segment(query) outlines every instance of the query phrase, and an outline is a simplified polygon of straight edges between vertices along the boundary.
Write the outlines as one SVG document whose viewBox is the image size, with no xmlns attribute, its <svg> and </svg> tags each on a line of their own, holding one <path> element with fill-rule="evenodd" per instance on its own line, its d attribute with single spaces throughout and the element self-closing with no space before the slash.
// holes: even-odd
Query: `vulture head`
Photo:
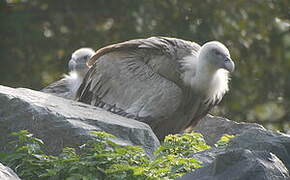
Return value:
<svg viewBox="0 0 290 180">
<path fill-rule="evenodd" d="M 205 64 L 201 64 L 205 69 L 205 67 L 208 68 L 209 72 L 211 69 L 213 72 L 218 70 L 219 69 L 224 69 L 230 72 L 233 72 L 235 67 L 234 63 L 231 59 L 229 51 L 223 44 L 217 41 L 210 41 L 212 42 L 205 43 L 201 48 L 199 54 L 200 63 L 204 63 Z"/>
<path fill-rule="evenodd" d="M 89 70 L 89 66 L 87 64 L 88 60 L 95 54 L 95 51 L 93 49 L 89 48 L 81 48 L 75 51 L 74 51 L 68 64 L 69 70 L 69 75 L 65 75 L 65 77 L 68 81 L 69 83 L 70 90 L 75 94 L 79 87 L 88 70 Z"/>
<path fill-rule="evenodd" d="M 206 43 L 199 48 L 190 55 L 185 57 L 181 61 L 182 68 L 183 70 L 182 77 L 184 84 L 187 84 L 191 89 L 199 94 L 204 96 L 205 102 L 208 104 L 215 104 L 219 103 L 224 95 L 229 89 L 228 85 L 229 79 L 229 73 L 233 72 L 235 68 L 235 64 L 231 59 L 229 51 L 226 46 L 221 43 L 217 41 L 211 41 Z"/>
<path fill-rule="evenodd" d="M 84 77 L 87 72 L 89 68 L 87 65 L 88 60 L 95 54 L 95 51 L 93 49 L 89 48 L 81 48 L 77 50 L 73 52 L 73 53 L 70 60 L 69 61 L 68 66 L 69 72 L 73 72 L 77 74 L 79 76 Z"/>
<path fill-rule="evenodd" d="M 69 61 L 68 65 L 69 73 L 65 74 L 63 78 L 55 82 L 54 82 L 41 90 L 43 92 L 49 93 L 58 96 L 63 97 L 69 99 L 74 99 L 76 94 L 76 92 L 89 68 L 86 63 L 95 53 L 94 49 L 88 48 L 80 48 L 72 53 L 71 59 Z"/>
</svg>

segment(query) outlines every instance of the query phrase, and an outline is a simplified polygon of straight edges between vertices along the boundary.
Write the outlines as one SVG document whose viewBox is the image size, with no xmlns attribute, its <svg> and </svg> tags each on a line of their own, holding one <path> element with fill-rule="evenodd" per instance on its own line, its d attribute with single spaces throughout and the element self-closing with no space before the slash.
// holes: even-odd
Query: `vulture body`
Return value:
<svg viewBox="0 0 290 180">
<path fill-rule="evenodd" d="M 85 76 L 85 75 L 89 69 L 89 68 L 86 63 L 95 53 L 93 49 L 89 48 L 81 48 L 75 51 L 74 51 L 68 64 L 69 70 L 69 74 L 67 75 L 65 74 L 63 78 L 55 82 L 54 82 L 41 90 L 43 92 L 51 94 L 68 99 L 75 99 L 76 93 Z"/>
<path fill-rule="evenodd" d="M 215 41 L 207 43 L 202 46 L 192 42 L 174 38 L 158 37 L 153 37 L 146 39 L 138 39 L 112 45 L 99 49 L 94 56 L 90 59 L 88 63 L 91 67 L 77 93 L 77 100 L 86 103 L 106 109 L 114 113 L 129 117 L 149 124 L 159 139 L 163 139 L 165 135 L 177 133 L 194 124 L 200 119 L 207 114 L 209 110 L 221 100 L 223 96 L 228 90 L 228 73 L 234 71 L 234 64 L 230 58 L 229 52 L 223 44 Z"/>
</svg>

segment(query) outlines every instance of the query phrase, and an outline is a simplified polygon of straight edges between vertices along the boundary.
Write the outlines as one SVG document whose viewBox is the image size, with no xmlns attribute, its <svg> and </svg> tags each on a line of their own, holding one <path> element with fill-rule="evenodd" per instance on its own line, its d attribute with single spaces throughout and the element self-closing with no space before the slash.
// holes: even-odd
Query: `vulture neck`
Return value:
<svg viewBox="0 0 290 180">
<path fill-rule="evenodd" d="M 69 86 L 69 88 L 72 93 L 76 93 L 82 82 L 84 77 L 84 74 L 81 72 L 75 71 L 71 71 L 70 70 L 69 75 L 65 75 L 66 80 L 67 79 Z"/>
<path fill-rule="evenodd" d="M 200 62 L 197 65 L 196 74 L 193 81 L 194 85 L 194 89 L 195 88 L 202 92 L 206 92 L 210 89 L 215 88 L 211 85 L 214 78 L 216 75 L 218 70 L 212 67 L 207 64 Z"/>
<path fill-rule="evenodd" d="M 228 75 L 228 71 L 227 71 L 223 69 L 219 69 L 213 65 L 208 63 L 205 59 L 202 59 L 198 58 L 197 61 L 195 75 L 192 79 L 191 87 L 196 91 L 203 94 L 205 98 L 208 103 L 212 103 L 219 102 L 222 98 L 224 94 L 228 91 L 228 82 L 229 80 Z"/>
</svg>

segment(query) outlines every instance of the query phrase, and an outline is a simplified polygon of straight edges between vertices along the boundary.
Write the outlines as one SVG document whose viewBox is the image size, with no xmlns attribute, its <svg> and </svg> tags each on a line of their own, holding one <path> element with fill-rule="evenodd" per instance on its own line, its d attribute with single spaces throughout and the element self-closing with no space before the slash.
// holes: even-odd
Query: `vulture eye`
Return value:
<svg viewBox="0 0 290 180">
<path fill-rule="evenodd" d="M 226 57 L 225 62 L 229 62 L 230 60 L 230 58 L 227 58 Z"/>
<path fill-rule="evenodd" d="M 215 55 L 221 55 L 221 54 L 218 50 L 214 50 Z"/>
</svg>

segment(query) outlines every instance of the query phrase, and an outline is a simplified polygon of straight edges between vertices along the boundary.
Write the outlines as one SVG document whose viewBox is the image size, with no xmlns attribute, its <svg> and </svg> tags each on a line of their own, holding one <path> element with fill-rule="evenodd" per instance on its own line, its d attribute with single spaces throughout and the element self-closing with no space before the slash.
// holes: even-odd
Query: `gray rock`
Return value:
<svg viewBox="0 0 290 180">
<path fill-rule="evenodd" d="M 265 129 L 261 125 L 253 123 L 247 123 L 241 122 L 243 123 L 239 123 L 232 121 L 231 121 L 225 118 L 212 116 L 213 115 L 208 115 L 201 120 L 200 120 L 198 124 L 193 128 L 193 131 L 201 133 L 204 137 L 207 144 L 211 146 L 212 146 L 225 134 L 236 135 L 241 133 L 251 128 L 258 128 Z"/>
<path fill-rule="evenodd" d="M 7 167 L 0 163 L 0 179 L 3 180 L 20 180 L 20 178 L 8 167 Z"/>
<path fill-rule="evenodd" d="M 70 89 L 70 84 L 71 82 L 69 81 L 70 79 L 66 77 L 52 83 L 46 87 L 40 90 L 42 92 L 47 93 L 60 97 L 73 100 L 75 97 L 75 93 L 73 93 Z"/>
<path fill-rule="evenodd" d="M 136 145 L 140 146 L 145 150 L 147 154 L 151 155 L 154 150 L 160 145 L 158 140 L 148 125 L 134 120 L 122 117 L 92 106 L 58 97 L 44 93 L 22 88 L 16 89 L 0 86 L 0 152 L 5 152 L 9 151 L 7 144 L 12 138 L 8 136 L 12 132 L 18 131 L 23 129 L 27 129 L 37 137 L 43 140 L 46 145 L 45 150 L 50 154 L 56 154 L 64 147 L 75 147 L 81 145 L 94 136 L 88 133 L 91 131 L 104 131 L 114 135 L 118 138 L 112 140 L 123 145 Z"/>
<path fill-rule="evenodd" d="M 260 125 L 252 123 L 238 123 L 222 118 L 215 117 L 208 115 L 206 118 L 199 122 L 199 123 L 194 129 L 194 130 L 203 134 L 206 140 L 210 145 L 214 145 L 219 138 L 224 134 L 231 134 L 236 135 L 226 147 L 218 148 L 214 147 L 211 149 L 191 155 L 191 157 L 195 158 L 203 162 L 203 167 L 192 172 L 182 177 L 181 179 L 218 180 L 240 180 L 255 179 L 260 180 L 290 179 L 289 175 L 290 165 L 290 136 L 282 133 L 267 130 Z"/>
<path fill-rule="evenodd" d="M 277 156 L 271 153 L 267 152 L 246 150 L 244 149 L 236 149 L 234 150 L 227 151 L 216 156 L 215 160 L 210 164 L 200 168 L 192 172 L 187 174 L 180 178 L 177 179 L 181 180 L 243 180 L 286 180 L 290 178 L 289 173 L 287 169 Z"/>
<path fill-rule="evenodd" d="M 217 158 L 215 157 L 221 154 L 226 152 L 224 148 L 214 148 L 213 146 L 213 148 L 203 151 L 195 153 L 195 154 L 190 155 L 190 157 L 198 160 L 202 162 L 202 166 L 206 166 L 212 163 L 213 163 L 213 161 Z"/>
<path fill-rule="evenodd" d="M 290 135 L 268 130 L 266 130 L 263 128 L 252 128 L 247 130 L 246 130 L 242 133 L 234 138 L 229 144 L 230 145 L 226 148 L 229 149 L 246 149 L 258 151 L 265 151 L 270 152 L 274 154 L 284 163 L 288 170 L 290 170 Z"/>
</svg>

